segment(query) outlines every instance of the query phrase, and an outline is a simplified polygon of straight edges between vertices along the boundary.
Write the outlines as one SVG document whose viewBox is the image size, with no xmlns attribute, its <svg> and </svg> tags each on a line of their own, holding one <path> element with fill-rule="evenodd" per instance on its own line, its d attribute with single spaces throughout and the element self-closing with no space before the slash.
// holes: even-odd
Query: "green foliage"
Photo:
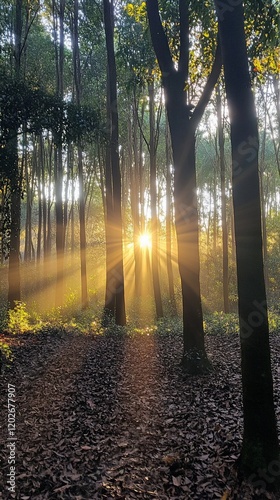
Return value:
<svg viewBox="0 0 280 500">
<path fill-rule="evenodd" d="M 12 351 L 10 347 L 7 343 L 0 340 L 0 371 L 3 371 L 3 366 L 9 362 L 13 360 L 13 356 Z"/>
<path fill-rule="evenodd" d="M 14 309 L 8 310 L 8 331 L 13 334 L 19 334 L 24 333 L 30 329 L 30 316 L 26 309 L 26 304 L 23 302 L 17 301 Z"/>
<path fill-rule="evenodd" d="M 226 314 L 222 312 L 213 312 L 215 313 L 205 315 L 204 326 L 205 334 L 211 335 L 220 334 L 224 334 L 239 333 L 239 322 L 238 315 L 234 313 Z M 268 316 L 270 333 L 272 333 L 280 330 L 280 317 L 278 313 L 272 310 L 268 312 Z"/>
<path fill-rule="evenodd" d="M 273 310 L 269 310 L 268 313 L 269 327 L 270 333 L 279 332 L 280 330 L 280 318 L 279 313 Z"/>
<path fill-rule="evenodd" d="M 220 312 L 214 312 L 213 314 L 205 315 L 204 326 L 205 334 L 211 335 L 220 334 L 224 334 L 239 333 L 239 326 L 238 315 L 233 313 L 227 314 Z"/>
<path fill-rule="evenodd" d="M 43 322 L 46 326 L 62 328 L 64 327 L 64 323 L 65 321 L 63 317 L 62 308 L 60 307 L 53 307 L 45 314 L 43 318 Z"/>
<path fill-rule="evenodd" d="M 45 129 L 51 131 L 57 144 L 63 143 L 67 143 L 71 141 L 76 142 L 81 139 L 88 140 L 92 139 L 99 126 L 99 118 L 93 109 L 89 107 L 79 107 L 72 102 L 66 102 L 56 95 L 49 94 L 40 88 L 35 87 L 30 87 L 22 81 L 17 81 L 0 75 L 0 120 L 1 170 L 8 173 L 13 160 L 10 156 L 14 152 L 9 150 L 8 146 L 15 133 L 21 132 L 23 126 L 28 132 L 38 134 Z"/>
</svg>

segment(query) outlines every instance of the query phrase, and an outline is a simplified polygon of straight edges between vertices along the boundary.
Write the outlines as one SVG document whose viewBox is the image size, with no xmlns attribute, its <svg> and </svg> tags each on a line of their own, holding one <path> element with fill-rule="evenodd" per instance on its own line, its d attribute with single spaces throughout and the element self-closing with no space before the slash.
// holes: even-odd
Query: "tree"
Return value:
<svg viewBox="0 0 280 500">
<path fill-rule="evenodd" d="M 195 159 L 195 138 L 196 130 L 220 73 L 221 67 L 221 59 L 219 47 L 217 48 L 213 67 L 199 101 L 193 112 L 191 103 L 187 103 L 186 83 L 189 75 L 189 61 L 190 35 L 189 14 L 188 3 L 184 0 L 179 0 L 179 20 L 180 24 L 178 69 L 176 69 L 171 53 L 167 37 L 160 17 L 158 0 L 147 0 L 146 4 L 152 41 L 161 72 L 172 145 L 174 165 L 174 188 L 175 218 L 178 246 L 178 261 L 181 280 L 183 307 L 183 326 L 184 348 L 183 365 L 186 370 L 194 373 L 203 371 L 209 368 L 209 363 L 205 350 L 199 275 L 200 271 L 198 220 Z"/>
<path fill-rule="evenodd" d="M 78 139 L 78 164 L 79 186 L 79 212 L 80 234 L 80 251 L 81 273 L 81 294 L 82 308 L 85 309 L 88 305 L 87 277 L 86 258 L 86 238 L 85 215 L 85 201 L 84 190 L 83 169 L 82 146 L 80 133 Z M 74 0 L 73 34 L 73 55 L 74 77 L 76 96 L 76 102 L 79 109 L 81 105 L 81 74 L 80 55 L 78 29 L 78 0 Z"/>
<path fill-rule="evenodd" d="M 106 312 L 107 303 L 109 298 L 113 297 L 114 303 L 114 311 L 116 324 L 123 326 L 126 324 L 125 302 L 124 291 L 123 257 L 122 236 L 122 220 L 121 197 L 121 178 L 119 158 L 119 140 L 118 119 L 117 96 L 117 87 L 116 66 L 114 49 L 113 26 L 113 3 L 109 0 L 103 0 L 105 33 L 106 39 L 107 61 L 108 94 L 109 114 L 108 112 L 109 124 L 110 148 L 107 158 L 109 173 L 111 177 L 111 197 L 112 203 L 110 220 L 107 213 L 107 224 L 111 225 L 109 233 L 107 229 L 107 237 L 106 246 L 110 248 L 111 261 L 106 260 L 110 270 L 107 267 L 107 275 L 105 307 Z"/>
<path fill-rule="evenodd" d="M 63 117 L 62 112 L 58 122 L 57 132 L 54 137 L 55 148 L 54 149 L 54 163 L 55 185 L 55 205 L 56 227 L 56 245 L 57 267 L 56 290 L 55 301 L 56 307 L 63 306 L 64 284 L 64 229 L 65 217 L 63 203 L 63 149 L 62 145 Z M 53 22 L 54 43 L 56 62 L 56 92 L 58 97 L 63 99 L 64 89 L 64 36 L 65 0 L 52 0 Z"/>
<path fill-rule="evenodd" d="M 231 0 L 226 0 L 222 5 L 216 0 L 216 11 L 218 15 L 224 68 L 226 93 L 230 115 L 232 159 L 232 182 L 235 228 L 240 331 L 243 393 L 244 423 L 243 444 L 239 464 L 240 472 L 247 476 L 253 473 L 258 478 L 261 469 L 269 470 L 274 461 L 279 459 L 279 450 L 276 421 L 273 399 L 273 388 L 270 357 L 268 321 L 265 284 L 263 266 L 260 198 L 258 168 L 258 151 L 259 145 L 257 119 L 249 72 L 244 26 L 243 4 L 239 1 L 233 8 Z"/>
<path fill-rule="evenodd" d="M 171 310 L 172 314 L 177 315 L 176 304 L 174 286 L 174 281 L 172 259 L 172 234 L 171 236 L 172 225 L 171 227 L 173 216 L 172 218 L 173 213 L 171 201 L 173 192 L 172 185 L 171 167 L 172 163 L 172 157 L 170 139 L 170 134 L 168 124 L 167 116 L 166 115 L 165 126 L 165 145 L 166 167 L 166 263 L 168 279 L 169 295 Z"/>
<path fill-rule="evenodd" d="M 227 225 L 226 202 L 226 190 L 225 167 L 224 133 L 223 128 L 222 108 L 222 104 L 220 87 L 218 84 L 216 94 L 217 120 L 218 150 L 219 154 L 220 173 L 221 189 L 221 204 L 222 226 L 222 236 L 223 258 L 223 300 L 224 312 L 227 313 L 229 312 L 229 281 L 228 258 L 228 234 Z"/>
<path fill-rule="evenodd" d="M 156 135 L 155 112 L 155 94 L 154 81 L 152 76 L 148 86 L 149 98 L 149 119 L 150 137 L 149 146 L 150 168 L 150 193 L 151 215 L 152 245 L 152 271 L 154 295 L 155 299 L 156 313 L 157 320 L 163 317 L 163 310 L 160 286 L 159 271 L 159 260 L 158 256 L 159 252 L 158 245 L 158 229 L 157 206 L 157 182 L 156 161 L 157 139 Z"/>
</svg>

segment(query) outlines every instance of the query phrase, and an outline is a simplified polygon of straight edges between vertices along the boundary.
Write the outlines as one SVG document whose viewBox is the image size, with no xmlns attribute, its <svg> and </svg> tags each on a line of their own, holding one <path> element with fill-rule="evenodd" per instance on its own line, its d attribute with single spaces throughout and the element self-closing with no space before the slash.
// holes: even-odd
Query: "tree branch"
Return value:
<svg viewBox="0 0 280 500">
<path fill-rule="evenodd" d="M 135 87 L 133 90 L 133 94 L 134 106 L 137 120 L 140 132 L 146 144 L 149 153 L 150 151 L 150 145 L 145 135 L 143 130 L 142 123 L 140 120 L 138 113 L 138 107 L 136 99 L 135 91 Z"/>
<path fill-rule="evenodd" d="M 158 0 L 146 0 L 146 4 L 148 17 L 151 36 L 153 46 L 155 51 L 159 66 L 163 76 L 166 76 L 170 73 L 174 71 L 174 66 L 168 42 L 166 35 L 163 28 L 159 13 L 159 9 Z"/>
<path fill-rule="evenodd" d="M 180 29 L 180 51 L 178 65 L 178 72 L 185 83 L 187 79 L 189 68 L 189 17 L 188 4 L 187 0 L 179 0 Z"/>
<path fill-rule="evenodd" d="M 198 103 L 193 112 L 193 114 L 190 120 L 195 128 L 197 127 L 202 117 L 206 107 L 211 97 L 212 92 L 219 78 L 222 66 L 222 58 L 221 47 L 219 39 L 219 33 L 218 35 L 218 41 L 214 60 L 211 72 L 209 76 L 201 96 Z"/>
</svg>

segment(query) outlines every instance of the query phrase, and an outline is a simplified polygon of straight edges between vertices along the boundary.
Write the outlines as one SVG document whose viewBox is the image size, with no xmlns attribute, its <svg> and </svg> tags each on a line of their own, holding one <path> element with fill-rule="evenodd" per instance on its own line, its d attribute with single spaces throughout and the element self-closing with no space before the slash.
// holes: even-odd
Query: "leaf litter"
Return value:
<svg viewBox="0 0 280 500">
<path fill-rule="evenodd" d="M 280 499 L 279 495 L 256 490 L 248 483 L 239 483 L 235 468 L 242 441 L 242 411 L 239 340 L 237 334 L 206 336 L 206 347 L 214 369 L 209 375 L 200 377 L 185 377 L 181 371 L 182 339 L 178 332 L 154 333 L 150 335 L 126 334 L 110 330 L 104 335 L 82 335 L 73 333 L 45 331 L 38 335 L 25 334 L 19 343 L 13 346 L 13 362 L 3 371 L 0 391 L 1 451 L 2 473 L 0 498 L 32 499 L 91 499 L 161 499 L 227 500 Z M 16 494 L 9 494 L 6 483 L 8 470 L 7 433 L 7 383 L 15 384 L 16 390 Z M 279 334 L 273 334 L 271 339 L 276 406 L 278 421 L 280 416 Z"/>
</svg>

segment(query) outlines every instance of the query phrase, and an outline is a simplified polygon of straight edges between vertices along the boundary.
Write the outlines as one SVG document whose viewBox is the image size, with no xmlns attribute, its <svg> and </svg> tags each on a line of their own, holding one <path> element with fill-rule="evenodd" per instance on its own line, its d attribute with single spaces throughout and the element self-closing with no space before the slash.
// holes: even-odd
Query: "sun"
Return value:
<svg viewBox="0 0 280 500">
<path fill-rule="evenodd" d="M 142 233 L 139 237 L 139 244 L 142 249 L 146 249 L 151 248 L 152 245 L 151 236 L 149 233 Z"/>
</svg>

